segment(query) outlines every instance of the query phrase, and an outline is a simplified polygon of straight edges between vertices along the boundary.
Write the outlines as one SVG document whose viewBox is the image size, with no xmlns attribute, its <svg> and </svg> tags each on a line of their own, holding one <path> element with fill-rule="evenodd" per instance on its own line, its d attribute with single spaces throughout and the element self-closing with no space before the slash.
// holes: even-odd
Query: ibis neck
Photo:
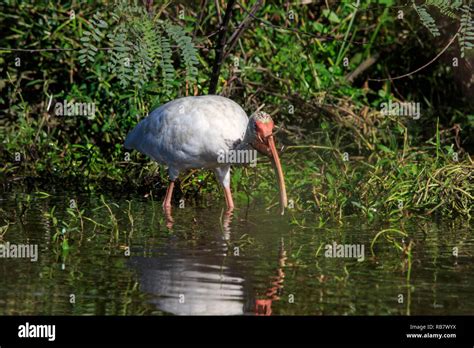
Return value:
<svg viewBox="0 0 474 348">
<path fill-rule="evenodd" d="M 237 145 L 235 146 L 234 150 L 249 150 L 254 148 L 244 139 L 244 140 Z"/>
<path fill-rule="evenodd" d="M 253 124 L 252 119 L 250 119 L 244 136 L 242 141 L 240 143 L 236 145 L 234 149 L 237 150 L 252 150 L 253 148 L 252 143 L 254 143 L 256 136 L 254 130 L 253 132 L 254 127 Z"/>
</svg>

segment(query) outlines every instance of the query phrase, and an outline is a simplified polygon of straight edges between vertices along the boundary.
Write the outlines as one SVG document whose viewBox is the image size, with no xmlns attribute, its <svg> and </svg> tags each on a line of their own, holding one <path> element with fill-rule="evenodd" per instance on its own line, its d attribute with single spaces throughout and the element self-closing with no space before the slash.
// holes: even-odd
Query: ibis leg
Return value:
<svg viewBox="0 0 474 348">
<path fill-rule="evenodd" d="M 169 210 L 171 207 L 172 196 L 175 182 L 173 181 L 171 181 L 167 189 L 166 195 L 164 200 L 163 203 L 163 207 L 165 210 Z"/>
<path fill-rule="evenodd" d="M 231 192 L 230 187 L 224 187 L 225 198 L 227 207 L 228 210 L 232 210 L 234 209 L 234 205 L 232 196 Z"/>
<path fill-rule="evenodd" d="M 166 225 L 168 229 L 172 230 L 174 224 L 174 220 L 171 213 L 171 207 L 167 208 L 165 206 L 164 211 L 166 221 Z"/>
</svg>

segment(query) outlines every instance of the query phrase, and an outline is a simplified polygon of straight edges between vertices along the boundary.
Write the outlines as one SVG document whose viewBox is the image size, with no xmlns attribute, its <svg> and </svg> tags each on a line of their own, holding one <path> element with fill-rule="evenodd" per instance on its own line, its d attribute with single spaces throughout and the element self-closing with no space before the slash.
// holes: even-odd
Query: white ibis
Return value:
<svg viewBox="0 0 474 348">
<path fill-rule="evenodd" d="M 230 188 L 230 173 L 231 163 L 222 163 L 219 159 L 223 152 L 245 150 L 249 151 L 254 149 L 269 157 L 273 162 L 279 185 L 281 213 L 287 205 L 287 199 L 284 178 L 273 135 L 274 122 L 270 116 L 263 112 L 256 112 L 249 118 L 241 107 L 233 101 L 225 97 L 213 95 L 184 97 L 169 102 L 154 110 L 129 133 L 124 144 L 127 149 L 135 149 L 145 154 L 159 163 L 167 165 L 170 182 L 163 204 L 166 210 L 170 210 L 174 183 L 181 171 L 201 168 L 214 170 L 218 181 L 224 188 L 227 209 L 232 210 L 234 205 Z"/>
</svg>

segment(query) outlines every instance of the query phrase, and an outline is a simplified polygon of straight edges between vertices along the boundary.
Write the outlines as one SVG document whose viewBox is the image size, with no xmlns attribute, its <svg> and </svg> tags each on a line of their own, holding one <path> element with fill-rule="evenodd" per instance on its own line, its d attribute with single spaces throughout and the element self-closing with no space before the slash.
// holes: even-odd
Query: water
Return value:
<svg viewBox="0 0 474 348">
<path fill-rule="evenodd" d="M 403 250 L 412 241 L 411 263 L 406 254 L 383 236 L 376 241 L 373 255 L 370 246 L 375 234 L 388 226 L 368 224 L 360 218 L 346 219 L 343 225 L 334 223 L 317 228 L 317 215 L 292 212 L 280 217 L 275 209 L 267 212 L 260 203 L 248 207 L 237 209 L 232 216 L 224 214 L 217 198 L 212 201 L 213 208 L 173 208 L 173 223 L 164 216 L 159 202 L 143 197 L 114 198 L 110 196 L 104 198 L 118 221 L 118 231 L 113 231 L 110 213 L 97 196 L 74 196 L 85 216 L 104 226 L 97 225 L 84 218 L 82 231 L 81 221 L 66 212 L 71 196 L 56 195 L 45 198 L 37 195 L 11 194 L 0 199 L 1 216 L 13 222 L 3 237 L 3 243 L 38 245 L 38 260 L 0 258 L 0 315 L 188 315 L 214 314 L 233 315 L 418 315 L 429 314 L 449 315 L 474 313 L 474 285 L 473 278 L 474 232 L 465 221 L 437 223 L 419 219 L 411 219 L 404 227 L 409 237 L 390 234 Z M 364 259 L 325 257 L 326 245 L 334 243 L 364 246 Z M 64 249 L 54 235 L 64 229 L 70 249 Z M 54 226 L 51 218 L 44 215 L 54 207 L 58 225 Z M 305 222 L 303 226 L 290 222 L 294 219 Z"/>
</svg>

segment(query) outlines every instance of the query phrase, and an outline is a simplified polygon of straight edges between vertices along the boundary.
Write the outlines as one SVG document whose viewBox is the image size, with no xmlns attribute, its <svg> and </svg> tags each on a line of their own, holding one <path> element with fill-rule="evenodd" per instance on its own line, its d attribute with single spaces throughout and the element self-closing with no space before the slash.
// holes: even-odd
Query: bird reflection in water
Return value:
<svg viewBox="0 0 474 348">
<path fill-rule="evenodd" d="M 281 243 L 279 262 L 276 276 L 272 277 L 271 287 L 266 291 L 265 299 L 257 299 L 252 307 L 251 297 L 255 299 L 255 295 L 246 285 L 244 274 L 245 270 L 241 270 L 234 262 L 234 258 L 228 258 L 230 252 L 231 224 L 233 217 L 232 209 L 222 213 L 221 220 L 222 232 L 221 237 L 210 242 L 208 247 L 200 249 L 189 249 L 180 247 L 176 244 L 176 240 L 172 240 L 152 253 L 159 256 L 153 257 L 132 256 L 130 261 L 132 266 L 138 270 L 140 277 L 139 281 L 141 290 L 155 296 L 151 301 L 162 311 L 177 315 L 236 315 L 251 314 L 254 307 L 256 315 L 270 315 L 272 301 L 278 300 L 283 286 L 284 274 L 283 269 L 287 255 Z M 171 230 L 174 225 L 174 220 L 171 214 L 171 210 L 165 211 L 166 225 Z"/>
<path fill-rule="evenodd" d="M 184 248 L 177 245 L 186 240 L 170 239 L 165 245 L 153 250 L 155 257 L 132 256 L 130 260 L 131 266 L 138 270 L 141 290 L 155 296 L 151 302 L 157 306 L 161 311 L 177 315 L 241 315 L 245 313 L 244 304 L 244 278 L 234 265 L 232 258 L 227 257 L 229 246 L 227 241 L 230 237 L 230 225 L 232 218 L 232 212 L 230 211 L 222 214 L 222 232 L 221 237 L 212 238 L 203 248 Z M 176 228 L 174 219 L 171 214 L 171 210 L 165 210 L 166 225 L 170 229 Z"/>
<path fill-rule="evenodd" d="M 278 267 L 276 271 L 276 275 L 271 278 L 271 285 L 266 292 L 264 298 L 256 299 L 255 302 L 255 315 L 260 316 L 268 316 L 272 315 L 272 303 L 279 300 L 283 289 L 284 278 L 285 278 L 284 268 L 286 265 L 287 256 L 286 251 L 284 247 L 284 241 L 282 238 L 280 245 L 279 255 L 278 262 Z"/>
</svg>

